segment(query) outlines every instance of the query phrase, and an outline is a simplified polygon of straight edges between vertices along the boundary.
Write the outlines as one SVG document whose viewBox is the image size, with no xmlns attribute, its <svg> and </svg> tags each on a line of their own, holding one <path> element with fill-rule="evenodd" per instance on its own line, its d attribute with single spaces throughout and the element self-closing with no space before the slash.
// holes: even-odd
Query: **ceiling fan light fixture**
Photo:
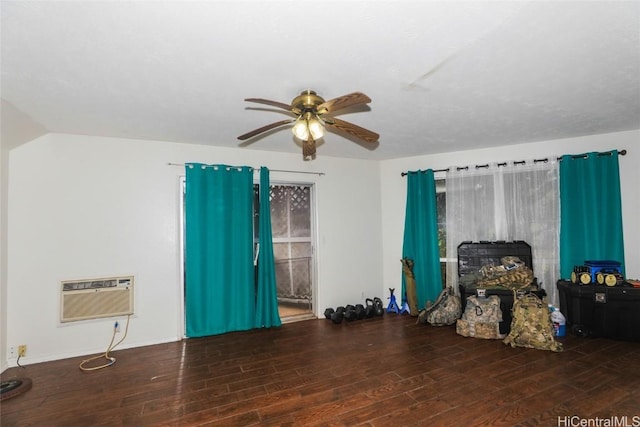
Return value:
<svg viewBox="0 0 640 427">
<path fill-rule="evenodd" d="M 309 112 L 303 117 L 297 119 L 292 129 L 293 134 L 300 140 L 307 140 L 311 136 L 315 140 L 322 138 L 324 135 L 324 128 L 321 121 L 316 118 L 312 117 L 311 118 Z"/>
<path fill-rule="evenodd" d="M 319 120 L 315 119 L 312 119 L 307 121 L 309 131 L 311 135 L 314 140 L 318 140 L 324 136 L 324 128 Z"/>
<path fill-rule="evenodd" d="M 301 118 L 299 118 L 295 123 L 292 129 L 292 131 L 295 137 L 301 140 L 305 140 L 308 138 L 309 134 L 309 128 L 306 120 Z"/>
</svg>

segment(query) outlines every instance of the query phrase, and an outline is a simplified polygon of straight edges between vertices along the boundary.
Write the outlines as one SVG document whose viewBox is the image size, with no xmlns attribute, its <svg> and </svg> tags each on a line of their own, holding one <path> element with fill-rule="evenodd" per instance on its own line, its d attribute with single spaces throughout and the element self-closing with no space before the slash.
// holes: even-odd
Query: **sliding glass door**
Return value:
<svg viewBox="0 0 640 427">
<path fill-rule="evenodd" d="M 315 264 L 313 234 L 313 187 L 308 184 L 271 184 L 270 189 L 272 233 L 276 272 L 277 288 L 280 313 L 281 318 L 289 318 L 313 314 L 313 297 Z"/>
</svg>

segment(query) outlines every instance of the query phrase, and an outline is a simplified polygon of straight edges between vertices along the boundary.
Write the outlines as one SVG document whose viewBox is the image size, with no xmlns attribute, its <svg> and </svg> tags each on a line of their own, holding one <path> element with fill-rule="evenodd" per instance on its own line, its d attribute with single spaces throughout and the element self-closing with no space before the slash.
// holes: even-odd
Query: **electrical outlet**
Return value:
<svg viewBox="0 0 640 427">
<path fill-rule="evenodd" d="M 8 356 L 11 360 L 12 359 L 17 357 L 16 349 L 15 346 L 10 346 L 8 350 Z"/>
<path fill-rule="evenodd" d="M 19 345 L 18 348 L 18 356 L 21 357 L 26 357 L 27 350 L 27 346 L 25 345 Z"/>
</svg>

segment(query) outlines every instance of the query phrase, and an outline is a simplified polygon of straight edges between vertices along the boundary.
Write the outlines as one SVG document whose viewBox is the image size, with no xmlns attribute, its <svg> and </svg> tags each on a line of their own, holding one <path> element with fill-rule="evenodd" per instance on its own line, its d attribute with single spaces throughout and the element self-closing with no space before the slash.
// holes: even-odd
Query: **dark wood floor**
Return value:
<svg viewBox="0 0 640 427">
<path fill-rule="evenodd" d="M 32 390 L 1 402 L 1 426 L 161 426 L 165 425 L 276 426 L 353 425 L 376 426 L 451 426 L 580 425 L 558 422 L 558 417 L 576 416 L 585 419 L 626 416 L 630 426 L 634 416 L 640 417 L 640 343 L 566 336 L 562 340 L 566 349 L 563 353 L 508 347 L 500 341 L 466 338 L 456 335 L 455 329 L 416 325 L 413 318 L 388 313 L 383 317 L 336 325 L 324 319 L 286 324 L 277 329 L 245 332 L 112 352 L 118 361 L 109 368 L 91 372 L 80 371 L 81 357 L 8 369 L 2 376 L 2 381 L 17 376 L 32 378 Z"/>
</svg>

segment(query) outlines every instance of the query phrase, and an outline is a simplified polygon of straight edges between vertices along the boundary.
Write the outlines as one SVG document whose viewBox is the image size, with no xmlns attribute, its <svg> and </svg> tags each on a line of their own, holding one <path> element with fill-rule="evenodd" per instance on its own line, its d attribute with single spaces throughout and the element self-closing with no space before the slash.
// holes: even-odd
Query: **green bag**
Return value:
<svg viewBox="0 0 640 427">
<path fill-rule="evenodd" d="M 518 257 L 513 256 L 501 257 L 501 264 L 496 266 L 491 264 L 483 266 L 480 270 L 480 278 L 477 282 L 477 286 L 481 288 L 498 288 L 521 289 L 526 289 L 533 283 L 534 279 L 533 271 L 522 262 Z"/>
<path fill-rule="evenodd" d="M 487 297 L 468 296 L 466 300 L 466 306 L 461 318 L 456 321 L 456 333 L 462 336 L 486 339 L 503 339 L 505 335 L 500 333 L 499 324 L 502 320 L 502 312 L 500 306 L 500 298 L 495 295 Z"/>
<path fill-rule="evenodd" d="M 442 290 L 435 302 L 427 301 L 425 309 L 421 310 L 419 316 L 417 323 L 428 323 L 434 326 L 446 326 L 453 325 L 461 315 L 461 302 L 460 297 L 456 295 L 452 287 L 447 287 L 446 289 Z"/>
<path fill-rule="evenodd" d="M 517 299 L 514 291 L 514 302 L 512 310 L 512 319 L 510 332 L 503 342 L 514 347 L 522 347 L 561 352 L 563 349 L 562 343 L 556 341 L 548 307 L 539 297 L 534 294 L 526 294 Z"/>
</svg>

